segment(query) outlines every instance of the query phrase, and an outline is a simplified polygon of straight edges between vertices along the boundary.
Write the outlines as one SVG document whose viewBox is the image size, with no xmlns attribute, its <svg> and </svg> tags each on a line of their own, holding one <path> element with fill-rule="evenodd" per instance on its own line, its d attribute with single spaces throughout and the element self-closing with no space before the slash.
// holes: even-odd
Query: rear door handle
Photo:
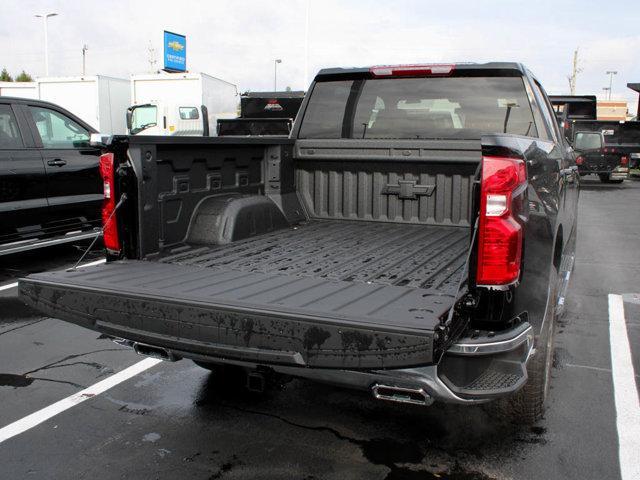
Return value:
<svg viewBox="0 0 640 480">
<path fill-rule="evenodd" d="M 68 163 L 64 160 L 60 159 L 55 159 L 47 161 L 47 164 L 50 166 L 58 166 L 60 167 L 65 165 Z"/>
</svg>

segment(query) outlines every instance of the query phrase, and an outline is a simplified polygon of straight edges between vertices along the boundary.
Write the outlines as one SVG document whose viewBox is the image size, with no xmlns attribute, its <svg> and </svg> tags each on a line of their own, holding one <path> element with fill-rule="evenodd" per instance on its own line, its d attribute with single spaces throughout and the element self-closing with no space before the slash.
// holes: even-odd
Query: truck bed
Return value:
<svg viewBox="0 0 640 480">
<path fill-rule="evenodd" d="M 191 351 L 257 361 L 268 356 L 269 362 L 329 368 L 379 368 L 418 365 L 432 362 L 434 354 L 434 333 L 453 302 L 468 248 L 469 228 L 434 225 L 418 225 L 357 221 L 334 221 L 314 220 L 302 225 L 220 246 L 182 245 L 154 261 L 124 260 L 74 271 L 40 273 L 20 281 L 21 295 L 34 306 L 52 315 L 73 318 L 76 323 L 110 334 L 179 350 L 186 340 Z"/>
<path fill-rule="evenodd" d="M 222 246 L 204 246 L 190 245 L 172 250 L 179 253 L 167 255 L 160 259 L 162 263 L 194 266 L 200 268 L 217 268 L 245 272 L 258 272 L 280 276 L 311 277 L 328 281 L 336 280 L 357 283 L 400 286 L 437 290 L 440 294 L 453 295 L 463 264 L 464 254 L 468 249 L 468 228 L 348 221 L 323 221 L 315 220 L 301 226 Z"/>
</svg>

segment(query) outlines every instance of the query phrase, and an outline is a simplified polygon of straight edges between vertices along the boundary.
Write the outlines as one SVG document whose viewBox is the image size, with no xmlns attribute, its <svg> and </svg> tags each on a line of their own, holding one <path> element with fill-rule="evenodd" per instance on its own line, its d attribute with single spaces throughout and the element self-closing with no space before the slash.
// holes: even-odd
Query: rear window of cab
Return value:
<svg viewBox="0 0 640 480">
<path fill-rule="evenodd" d="M 299 138 L 335 139 L 342 138 L 365 139 L 389 139 L 477 138 L 485 133 L 505 133 L 535 137 L 539 136 L 522 77 L 429 77 L 425 78 L 395 78 L 324 81 L 316 83 L 302 121 Z"/>
</svg>

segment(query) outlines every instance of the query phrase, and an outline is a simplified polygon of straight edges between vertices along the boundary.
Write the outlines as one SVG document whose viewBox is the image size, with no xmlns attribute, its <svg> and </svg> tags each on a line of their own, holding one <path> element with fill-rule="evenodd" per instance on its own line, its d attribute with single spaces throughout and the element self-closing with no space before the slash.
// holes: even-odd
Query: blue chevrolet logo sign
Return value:
<svg viewBox="0 0 640 480">
<path fill-rule="evenodd" d="M 182 35 L 166 31 L 164 31 L 164 69 L 168 71 L 182 72 L 186 71 L 186 37 Z"/>
</svg>

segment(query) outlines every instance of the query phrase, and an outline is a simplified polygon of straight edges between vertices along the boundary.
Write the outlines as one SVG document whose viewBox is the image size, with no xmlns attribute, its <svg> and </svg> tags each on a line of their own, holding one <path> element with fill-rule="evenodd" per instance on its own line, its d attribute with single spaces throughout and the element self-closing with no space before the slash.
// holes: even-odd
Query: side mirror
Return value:
<svg viewBox="0 0 640 480">
<path fill-rule="evenodd" d="M 203 126 L 203 136 L 208 137 L 210 134 L 210 130 L 208 114 L 208 110 L 206 106 L 207 105 L 201 105 L 202 116 Z"/>
<path fill-rule="evenodd" d="M 128 132 L 131 132 L 132 124 L 133 111 L 133 107 L 129 107 L 127 110 L 126 115 L 126 123 Z"/>
</svg>

